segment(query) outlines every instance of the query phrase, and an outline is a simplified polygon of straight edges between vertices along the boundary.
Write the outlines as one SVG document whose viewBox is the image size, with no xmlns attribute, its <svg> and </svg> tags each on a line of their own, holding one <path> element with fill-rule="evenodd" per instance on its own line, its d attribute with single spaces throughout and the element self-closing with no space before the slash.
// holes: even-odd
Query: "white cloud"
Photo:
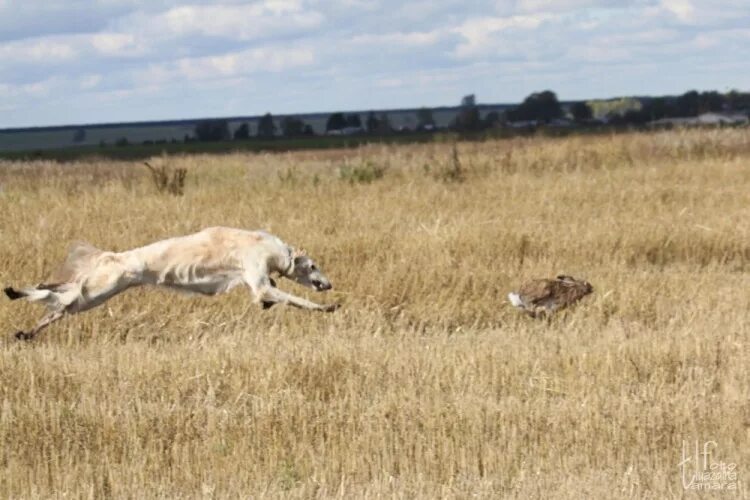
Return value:
<svg viewBox="0 0 750 500">
<path fill-rule="evenodd" d="M 408 32 L 406 33 L 398 32 L 379 34 L 370 34 L 356 35 L 351 39 L 351 43 L 357 44 L 376 45 L 389 44 L 387 45 L 410 46 L 423 46 L 432 45 L 439 41 L 441 34 L 439 30 L 427 32 Z"/>
<path fill-rule="evenodd" d="M 579 46 L 575 47 L 568 51 L 567 55 L 571 59 L 583 62 L 598 63 L 602 63 L 625 62 L 633 59 L 632 52 L 628 48 L 618 47 L 613 47 L 604 45 L 590 44 L 592 45 Z"/>
<path fill-rule="evenodd" d="M 370 0 L 338 0 L 332 3 L 340 4 L 334 8 L 356 9 L 368 11 L 373 11 L 377 10 L 379 6 L 378 3 Z"/>
<path fill-rule="evenodd" d="M 60 79 L 53 77 L 47 79 L 27 84 L 20 85 L 16 87 L 16 91 L 20 94 L 36 98 L 49 96 L 52 91 L 61 84 Z"/>
<path fill-rule="evenodd" d="M 125 56 L 132 57 L 142 55 L 146 50 L 145 46 L 137 40 L 135 35 L 127 33 L 97 33 L 89 37 L 91 44 L 96 51 L 105 56 Z"/>
<path fill-rule="evenodd" d="M 674 22 L 689 26 L 718 28 L 737 23 L 742 24 L 744 20 L 746 26 L 750 12 L 750 3 L 745 0 L 718 0 L 711 2 L 704 0 L 660 0 L 657 5 L 643 8 L 643 12 L 655 22 Z"/>
<path fill-rule="evenodd" d="M 695 10 L 690 0 L 662 0 L 661 4 L 664 9 L 673 14 L 681 21 L 686 22 L 692 21 L 695 13 Z"/>
<path fill-rule="evenodd" d="M 407 84 L 407 81 L 401 78 L 381 78 L 376 80 L 375 84 L 379 87 L 384 88 L 396 88 L 401 87 Z"/>
<path fill-rule="evenodd" d="M 80 88 L 85 90 L 89 90 L 95 88 L 100 84 L 102 80 L 102 76 L 98 74 L 92 74 L 81 77 L 80 84 Z"/>
<path fill-rule="evenodd" d="M 323 17 L 318 11 L 306 10 L 301 2 L 294 0 L 266 0 L 261 2 L 237 5 L 194 5 L 174 7 L 158 15 L 142 19 L 149 31 L 160 36 L 168 35 L 179 37 L 198 35 L 244 40 L 252 40 L 282 33 L 288 33 L 317 27 L 322 23 Z"/>
<path fill-rule="evenodd" d="M 14 61 L 23 63 L 36 62 L 41 62 L 62 63 L 77 57 L 78 52 L 72 43 L 70 43 L 62 37 L 47 37 L 43 38 L 16 41 L 0 44 L 0 62 L 5 62 Z"/>
<path fill-rule="evenodd" d="M 151 65 L 146 72 L 139 75 L 147 81 L 162 83 L 187 80 L 192 81 L 223 79 L 244 75 L 267 72 L 279 72 L 312 64 L 315 60 L 314 54 L 310 49 L 290 47 L 284 48 L 276 47 L 274 48 L 258 48 L 212 56 L 189 58 L 182 58 L 173 62 Z"/>
<path fill-rule="evenodd" d="M 641 31 L 613 34 L 607 34 L 599 36 L 595 40 L 595 45 L 618 46 L 623 47 L 637 45 L 648 45 L 652 47 L 659 45 L 679 41 L 681 37 L 680 33 L 674 29 L 659 29 L 648 29 Z"/>
<path fill-rule="evenodd" d="M 546 14 L 538 14 L 536 15 L 524 15 L 505 17 L 493 17 L 469 19 L 457 27 L 453 31 L 461 36 L 465 40 L 455 48 L 455 55 L 460 58 L 475 57 L 495 52 L 502 48 L 497 37 L 505 32 L 532 31 L 536 29 L 546 20 L 553 16 Z"/>
<path fill-rule="evenodd" d="M 554 12 L 566 12 L 588 8 L 593 8 L 597 7 L 602 8 L 612 7 L 623 8 L 634 2 L 631 1 L 601 0 L 520 0 L 515 4 L 518 11 L 524 13 L 536 13 L 543 12 L 547 13 Z M 500 0 L 497 5 L 501 10 L 505 2 Z"/>
</svg>

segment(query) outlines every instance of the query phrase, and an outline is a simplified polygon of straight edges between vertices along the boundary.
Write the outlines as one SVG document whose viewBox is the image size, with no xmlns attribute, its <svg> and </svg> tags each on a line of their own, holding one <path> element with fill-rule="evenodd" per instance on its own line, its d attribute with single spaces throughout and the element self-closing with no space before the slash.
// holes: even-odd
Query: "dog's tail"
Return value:
<svg viewBox="0 0 750 500">
<path fill-rule="evenodd" d="M 8 287 L 4 288 L 4 292 L 10 300 L 25 299 L 31 302 L 40 302 L 53 309 L 63 306 L 68 306 L 79 297 L 81 291 L 80 278 L 93 264 L 98 257 L 105 252 L 85 242 L 76 242 L 71 247 L 66 260 L 52 276 L 49 282 L 30 287 L 19 289 Z"/>
<path fill-rule="evenodd" d="M 32 302 L 42 301 L 47 302 L 53 294 L 52 290 L 41 288 L 26 288 L 18 290 L 11 287 L 6 287 L 4 291 L 6 295 L 10 300 L 25 299 Z"/>
<path fill-rule="evenodd" d="M 4 287 L 4 292 L 9 299 L 11 300 L 15 300 L 26 297 L 27 293 L 15 289 L 11 287 L 6 287 L 5 289 Z"/>
<path fill-rule="evenodd" d="M 51 285 L 45 285 L 43 284 L 36 287 L 29 287 L 20 289 L 16 289 L 12 287 L 6 287 L 4 291 L 7 297 L 11 300 L 24 299 L 30 302 L 36 303 L 40 303 L 51 309 L 58 309 L 70 305 L 80 294 L 80 288 L 73 284 Z"/>
</svg>

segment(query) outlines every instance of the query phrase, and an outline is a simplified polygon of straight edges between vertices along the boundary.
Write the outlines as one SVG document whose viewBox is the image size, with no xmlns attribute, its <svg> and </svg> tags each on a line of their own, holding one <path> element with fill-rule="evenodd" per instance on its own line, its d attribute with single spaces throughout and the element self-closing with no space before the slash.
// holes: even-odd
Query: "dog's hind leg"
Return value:
<svg viewBox="0 0 750 500">
<path fill-rule="evenodd" d="M 54 310 L 56 311 L 51 311 L 45 314 L 42 318 L 29 332 L 19 331 L 15 334 L 15 338 L 19 340 L 32 340 L 38 333 L 51 324 L 64 316 L 65 312 L 64 310 Z"/>
</svg>

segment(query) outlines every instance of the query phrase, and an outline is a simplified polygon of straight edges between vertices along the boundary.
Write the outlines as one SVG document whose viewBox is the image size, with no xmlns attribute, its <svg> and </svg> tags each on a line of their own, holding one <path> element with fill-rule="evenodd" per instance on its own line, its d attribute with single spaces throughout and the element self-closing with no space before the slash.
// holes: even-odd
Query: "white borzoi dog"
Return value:
<svg viewBox="0 0 750 500">
<path fill-rule="evenodd" d="M 214 295 L 225 292 L 241 284 L 248 286 L 253 294 L 255 303 L 261 304 L 264 309 L 280 302 L 305 309 L 331 312 L 339 308 L 338 304 L 320 305 L 277 289 L 271 275 L 275 273 L 318 291 L 330 290 L 333 286 L 305 251 L 296 250 L 271 234 L 261 231 L 250 231 L 221 227 L 212 227 L 190 235 L 163 240 L 138 248 L 122 252 L 103 251 L 84 243 L 75 243 L 62 267 L 47 283 L 18 290 L 8 286 L 4 291 L 11 300 L 23 298 L 44 304 L 49 311 L 29 332 L 16 332 L 16 339 L 31 339 L 44 328 L 67 314 L 73 314 L 93 308 L 131 287 L 150 284 L 207 295 Z"/>
</svg>

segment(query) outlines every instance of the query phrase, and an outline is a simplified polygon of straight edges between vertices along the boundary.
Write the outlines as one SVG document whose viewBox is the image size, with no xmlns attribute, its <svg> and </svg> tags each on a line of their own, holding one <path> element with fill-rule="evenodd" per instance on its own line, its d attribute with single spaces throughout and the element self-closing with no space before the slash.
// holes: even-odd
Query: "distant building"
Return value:
<svg viewBox="0 0 750 500">
<path fill-rule="evenodd" d="M 561 128 L 566 128 L 574 126 L 575 124 L 573 121 L 566 118 L 557 118 L 552 120 L 551 120 L 547 126 Z"/>
<path fill-rule="evenodd" d="M 748 124 L 750 120 L 747 115 L 739 113 L 724 113 L 711 112 L 704 113 L 695 117 L 686 117 L 664 118 L 657 120 L 653 120 L 647 124 L 652 127 L 669 126 L 689 126 L 712 125 L 737 125 Z"/>
<path fill-rule="evenodd" d="M 718 113 L 712 112 L 702 114 L 697 117 L 699 124 L 727 124 L 731 125 L 742 124 L 746 124 L 749 120 L 747 115 L 736 113 Z"/>
<path fill-rule="evenodd" d="M 531 128 L 535 127 L 539 125 L 539 121 L 535 120 L 523 120 L 510 122 L 507 124 L 512 128 L 522 129 L 523 128 Z"/>
</svg>

